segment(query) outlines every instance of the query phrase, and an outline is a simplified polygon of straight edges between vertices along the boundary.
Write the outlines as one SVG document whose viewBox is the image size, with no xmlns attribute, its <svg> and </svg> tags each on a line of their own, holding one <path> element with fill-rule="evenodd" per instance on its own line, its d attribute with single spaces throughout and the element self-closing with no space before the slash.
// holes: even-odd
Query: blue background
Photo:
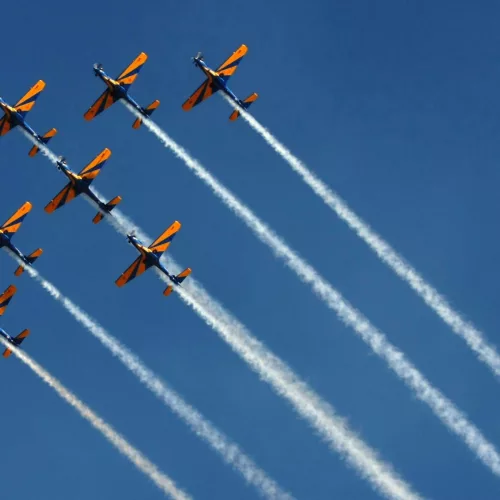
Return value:
<svg viewBox="0 0 500 500">
<path fill-rule="evenodd" d="M 499 2 L 299 1 L 209 2 L 69 2 L 56 0 L 29 6 L 3 5 L 1 95 L 12 104 L 41 77 L 48 84 L 27 121 L 41 134 L 54 125 L 60 132 L 50 145 L 78 171 L 106 146 L 114 152 L 95 185 L 108 197 L 123 195 L 122 209 L 154 238 L 176 218 L 184 224 L 171 250 L 178 261 L 189 266 L 207 289 L 347 418 L 354 429 L 424 495 L 436 498 L 499 498 L 499 481 L 390 373 L 386 366 L 309 291 L 146 129 L 132 130 L 133 116 L 119 104 L 88 124 L 81 116 L 104 88 L 92 75 L 92 63 L 101 62 L 114 77 L 142 50 L 150 57 L 130 93 L 144 106 L 157 97 L 163 102 L 153 118 L 264 219 L 378 326 L 495 443 L 500 443 L 498 384 L 467 348 L 300 180 L 244 122 L 228 123 L 230 108 L 217 96 L 187 114 L 179 106 L 203 80 L 189 60 L 200 49 L 210 65 L 216 66 L 243 42 L 250 50 L 230 84 L 240 98 L 256 91 L 261 95 L 251 112 L 302 159 L 498 345 L 499 318 L 498 239 L 500 128 Z M 36 265 L 40 272 L 138 354 L 189 401 L 240 445 L 283 487 L 302 499 L 373 498 L 372 489 L 313 433 L 177 296 L 163 298 L 163 284 L 150 272 L 119 291 L 113 282 L 137 254 L 106 224 L 92 226 L 93 209 L 80 198 L 49 217 L 42 209 L 66 182 L 44 156 L 28 159 L 29 142 L 17 131 L 0 140 L 1 183 L 0 218 L 5 219 L 27 199 L 35 206 L 14 241 L 26 253 L 41 245 L 46 251 Z M 249 499 L 258 495 L 140 384 L 32 280 L 25 276 L 15 281 L 19 290 L 1 323 L 12 335 L 29 326 L 33 333 L 24 347 L 39 361 L 196 498 Z M 2 428 L 2 499 L 162 499 L 161 492 L 17 360 L 0 363 L 4 383 L 0 417 Z M 4 252 L 0 257 L 0 289 L 13 282 L 14 262 Z"/>
</svg>

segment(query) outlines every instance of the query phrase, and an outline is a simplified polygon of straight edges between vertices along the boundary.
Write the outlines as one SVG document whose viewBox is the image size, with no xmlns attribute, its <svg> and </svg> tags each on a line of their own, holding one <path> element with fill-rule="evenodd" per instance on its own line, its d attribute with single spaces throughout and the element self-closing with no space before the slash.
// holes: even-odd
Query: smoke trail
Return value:
<svg viewBox="0 0 500 500">
<path fill-rule="evenodd" d="M 205 292 L 193 279 L 179 295 L 211 327 L 264 379 L 269 382 L 277 393 L 289 400 L 298 413 L 322 436 L 332 449 L 338 452 L 360 475 L 371 483 L 375 490 L 389 498 L 415 499 L 421 497 L 393 471 L 391 466 L 381 461 L 375 452 L 371 449 L 350 430 L 345 422 L 336 415 L 332 407 L 324 402 L 282 362 L 271 353 L 259 342 L 246 332 L 244 327 Z M 148 128 L 155 125 L 140 115 L 135 115 L 142 119 Z M 168 138 L 183 154 L 188 156 L 185 151 Z M 115 219 L 120 219 L 120 212 L 115 209 L 114 213 Z M 125 228 L 129 221 L 124 218 L 121 223 Z M 144 234 L 141 239 L 148 239 Z M 134 108 L 129 109 L 136 114 Z"/>
<path fill-rule="evenodd" d="M 295 375 L 291 369 L 250 334 L 243 325 L 210 296 L 196 280 L 190 278 L 189 282 L 184 283 L 182 288 L 177 287 L 180 296 L 193 310 L 231 346 L 234 351 L 244 359 L 258 375 L 271 385 L 277 394 L 289 401 L 300 416 L 306 420 L 329 445 L 333 450 L 339 453 L 366 479 L 370 481 L 377 491 L 390 498 L 419 498 L 403 480 L 399 478 L 389 465 L 382 462 L 372 450 L 350 430 L 346 422 L 336 415 L 334 409 L 320 398 L 316 393 Z M 118 210 L 113 213 L 122 227 L 136 231 L 139 238 L 145 241 L 152 239 Z M 176 274 L 182 268 L 171 258 L 169 265 Z M 168 283 L 168 279 L 161 273 L 157 274 Z"/>
<path fill-rule="evenodd" d="M 385 263 L 419 295 L 430 308 L 434 310 L 443 321 L 459 336 L 463 338 L 469 347 L 477 354 L 478 358 L 490 368 L 496 376 L 500 378 L 500 356 L 496 350 L 473 324 L 465 320 L 433 286 L 426 282 L 423 276 L 410 264 L 362 219 L 352 211 L 345 201 L 311 171 L 250 114 L 236 106 L 227 96 L 223 95 L 226 100 L 234 109 L 238 109 L 245 120 L 290 166 L 325 204 L 335 212 L 376 254 Z"/>
<path fill-rule="evenodd" d="M 34 269 L 30 267 L 25 270 L 37 282 L 56 300 L 83 326 L 96 338 L 116 357 L 156 396 L 189 426 L 191 430 L 208 444 L 220 455 L 224 462 L 240 473 L 247 482 L 255 487 L 261 496 L 271 499 L 292 500 L 292 496 L 282 490 L 280 486 L 252 461 L 237 444 L 232 442 L 209 421 L 204 418 L 198 411 L 182 399 L 180 395 L 171 388 L 148 368 L 144 364 L 140 359 L 69 299 L 62 294 L 54 285 L 44 278 Z M 20 259 L 15 259 L 20 263 Z"/>
<path fill-rule="evenodd" d="M 157 466 L 151 462 L 138 450 L 129 443 L 108 424 L 80 400 L 71 392 L 62 385 L 60 381 L 51 375 L 23 351 L 13 346 L 3 338 L 0 338 L 2 344 L 12 350 L 15 355 L 35 372 L 45 383 L 51 387 L 70 405 L 85 419 L 96 429 L 101 432 L 106 439 L 123 455 L 129 459 L 137 468 L 145 474 L 169 497 L 180 500 L 186 500 L 192 498 L 177 487 L 172 479 L 159 470 Z"/>
<path fill-rule="evenodd" d="M 487 441 L 478 428 L 473 425 L 459 409 L 429 382 L 405 356 L 388 341 L 384 334 L 379 331 L 335 289 L 307 262 L 295 252 L 246 206 L 183 148 L 174 141 L 159 127 L 149 119 L 143 119 L 144 124 L 167 147 L 178 157 L 201 179 L 211 188 L 212 192 L 246 224 L 262 242 L 269 246 L 275 255 L 284 261 L 289 268 L 294 271 L 303 283 L 310 285 L 315 294 L 334 310 L 342 321 L 353 329 L 371 348 L 379 356 L 386 361 L 388 365 L 415 393 L 419 399 L 427 404 L 438 418 L 453 432 L 462 439 L 473 453 L 496 475 L 500 475 L 500 457 L 493 445 Z M 137 116 L 141 116 L 132 108 L 127 106 Z M 188 302 L 188 297 L 183 297 Z"/>
</svg>

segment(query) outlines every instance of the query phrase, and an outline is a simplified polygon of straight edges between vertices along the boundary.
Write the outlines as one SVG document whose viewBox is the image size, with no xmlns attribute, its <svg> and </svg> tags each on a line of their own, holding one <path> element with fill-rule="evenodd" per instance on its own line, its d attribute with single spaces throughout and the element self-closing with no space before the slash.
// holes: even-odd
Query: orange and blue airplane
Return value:
<svg viewBox="0 0 500 500">
<path fill-rule="evenodd" d="M 107 147 L 104 150 L 77 174 L 68 167 L 65 159 L 61 156 L 57 162 L 58 169 L 64 173 L 70 181 L 45 208 L 46 213 L 51 213 L 64 205 L 79 195 L 84 194 L 99 207 L 99 211 L 93 219 L 94 224 L 98 223 L 104 218 L 104 214 L 110 214 L 113 209 L 121 202 L 122 198 L 118 195 L 107 203 L 102 202 L 90 188 L 91 183 L 97 177 L 108 158 L 111 156 L 111 152 Z"/>
<path fill-rule="evenodd" d="M 137 103 L 128 93 L 128 89 L 134 82 L 137 77 L 140 70 L 145 63 L 148 57 L 143 51 L 115 80 L 105 73 L 103 65 L 99 63 L 94 64 L 93 68 L 95 76 L 101 78 L 108 87 L 105 91 L 89 109 L 84 115 L 84 118 L 89 121 L 120 99 L 123 99 L 133 107 L 147 119 L 157 109 L 160 104 L 160 100 L 155 100 L 148 106 L 144 108 Z M 143 121 L 138 117 L 133 124 L 133 129 L 138 129 Z"/>
<path fill-rule="evenodd" d="M 57 131 L 54 127 L 42 136 L 38 135 L 28 124 L 25 120 L 26 115 L 34 106 L 39 95 L 45 87 L 45 82 L 40 80 L 13 106 L 9 106 L 0 96 L 0 109 L 4 112 L 4 116 L 0 120 L 0 136 L 6 135 L 11 130 L 17 126 L 21 127 L 38 142 L 45 145 L 56 135 Z M 35 156 L 39 150 L 38 146 L 34 144 L 29 153 L 30 158 Z"/>
<path fill-rule="evenodd" d="M 16 246 L 14 246 L 11 240 L 12 236 L 19 230 L 24 219 L 31 210 L 33 205 L 29 202 L 25 202 L 0 228 L 0 248 L 5 247 L 19 259 L 23 261 L 27 265 L 32 265 L 43 252 L 41 248 L 37 249 L 28 256 L 24 255 Z M 23 273 L 25 266 L 21 265 L 15 270 L 15 275 L 19 276 Z"/>
<path fill-rule="evenodd" d="M 201 69 L 207 78 L 201 85 L 184 103 L 181 107 L 186 111 L 188 111 L 211 96 L 219 90 L 224 93 L 239 106 L 243 109 L 248 109 L 252 103 L 258 99 L 258 94 L 254 93 L 242 101 L 228 88 L 227 82 L 237 69 L 239 64 L 248 51 L 247 46 L 243 44 L 225 61 L 214 71 L 203 61 L 203 56 L 200 52 L 192 59 L 195 66 Z M 239 110 L 234 110 L 229 119 L 232 121 L 236 120 L 240 114 Z"/>
<path fill-rule="evenodd" d="M 4 293 L 0 297 L 0 316 L 3 315 L 10 301 L 17 291 L 15 285 L 10 285 Z M 13 338 L 4 330 L 0 327 L 0 335 L 4 337 L 7 341 L 17 347 L 21 346 L 20 345 L 29 334 L 31 332 L 27 329 L 23 330 L 20 334 Z M 3 353 L 3 357 L 8 358 L 12 353 L 11 349 L 7 348 Z"/>
<path fill-rule="evenodd" d="M 179 285 L 191 274 L 192 270 L 187 268 L 177 275 L 170 274 L 160 261 L 161 256 L 169 247 L 174 237 L 181 228 L 180 222 L 176 221 L 147 247 L 132 233 L 127 235 L 128 240 L 141 254 L 116 281 L 117 287 L 122 287 L 130 281 L 143 273 L 152 266 L 156 267 L 170 279 L 175 285 Z M 168 285 L 163 294 L 167 296 L 171 294 L 173 290 L 173 285 Z"/>
</svg>

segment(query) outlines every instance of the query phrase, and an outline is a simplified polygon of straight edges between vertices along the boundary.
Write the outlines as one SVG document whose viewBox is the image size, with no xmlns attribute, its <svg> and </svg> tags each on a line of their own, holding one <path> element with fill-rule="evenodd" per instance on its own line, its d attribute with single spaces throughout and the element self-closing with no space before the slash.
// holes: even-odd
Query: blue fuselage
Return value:
<svg viewBox="0 0 500 500">
<path fill-rule="evenodd" d="M 63 163 L 58 160 L 57 165 L 58 169 L 62 171 L 68 178 L 72 184 L 78 195 L 79 194 L 84 194 L 97 204 L 101 209 L 105 209 L 105 204 L 100 201 L 90 188 L 91 180 L 78 178 L 77 174 L 76 174 Z"/>
<path fill-rule="evenodd" d="M 175 276 L 170 274 L 166 268 L 163 265 L 160 260 L 161 255 L 156 254 L 158 253 L 148 251 L 147 247 L 142 243 L 139 239 L 132 235 L 127 236 L 129 242 L 145 257 L 145 263 L 148 268 L 154 266 L 164 273 L 170 280 L 177 284 L 179 284 Z"/>
<path fill-rule="evenodd" d="M 11 107 L 0 97 L 0 106 L 5 114 L 7 115 L 9 121 L 12 125 L 12 128 L 16 126 L 20 126 L 21 127 L 38 141 L 41 141 L 41 137 L 30 127 L 21 114 Z"/>
<path fill-rule="evenodd" d="M 3 336 L 6 340 L 15 345 L 17 345 L 13 338 L 6 332 L 1 328 L 0 329 L 0 335 Z"/>
<path fill-rule="evenodd" d="M 125 88 L 117 82 L 107 75 L 103 69 L 94 68 L 95 75 L 102 79 L 104 83 L 108 86 L 110 92 L 112 93 L 116 100 L 123 99 L 127 102 L 143 115 L 147 117 L 142 107 L 130 96 Z"/>
<path fill-rule="evenodd" d="M 204 61 L 200 59 L 195 59 L 194 63 L 197 67 L 201 69 L 203 73 L 208 77 L 206 78 L 211 78 L 214 86 L 219 90 L 223 92 L 234 101 L 238 105 L 243 107 L 242 101 L 231 91 L 227 85 L 226 80 L 217 75 L 215 71 L 208 67 Z"/>
<path fill-rule="evenodd" d="M 12 244 L 11 239 L 2 232 L 0 232 L 0 248 L 5 247 L 8 249 L 25 263 L 29 263 L 24 255 Z"/>
</svg>

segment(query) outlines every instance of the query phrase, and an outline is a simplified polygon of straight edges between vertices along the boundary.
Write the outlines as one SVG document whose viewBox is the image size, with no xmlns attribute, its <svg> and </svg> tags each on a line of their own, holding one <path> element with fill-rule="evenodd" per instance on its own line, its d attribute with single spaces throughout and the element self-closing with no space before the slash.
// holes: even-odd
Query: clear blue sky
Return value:
<svg viewBox="0 0 500 500">
<path fill-rule="evenodd" d="M 177 218 L 184 224 L 171 250 L 217 298 L 344 415 L 354 429 L 425 496 L 444 499 L 498 499 L 500 483 L 388 370 L 377 357 L 291 274 L 150 132 L 131 128 L 134 117 L 119 105 L 87 124 L 82 115 L 104 87 L 92 74 L 92 63 L 100 62 L 115 76 L 142 50 L 150 56 L 131 92 L 143 106 L 158 97 L 162 102 L 153 119 L 191 152 L 313 264 L 479 426 L 493 443 L 500 444 L 498 383 L 441 321 L 332 214 L 244 122 L 229 123 L 230 108 L 217 96 L 186 114 L 180 105 L 203 80 L 189 59 L 200 50 L 214 67 L 244 42 L 250 50 L 230 85 L 241 98 L 256 90 L 261 95 L 251 112 L 326 181 L 496 343 L 500 345 L 498 239 L 500 131 L 500 7 L 497 2 L 436 1 L 423 3 L 394 1 L 234 2 L 69 2 L 53 0 L 33 8 L 11 2 L 2 7 L 2 69 L 0 93 L 11 104 L 41 77 L 48 85 L 27 120 L 41 134 L 54 125 L 60 132 L 50 145 L 78 171 L 106 146 L 114 152 L 95 185 L 108 197 L 123 195 L 122 210 L 154 237 Z M 44 157 L 28 158 L 29 142 L 17 131 L 0 139 L 1 182 L 0 218 L 4 219 L 27 199 L 35 206 L 14 241 L 25 252 L 44 247 L 37 269 L 142 358 L 189 401 L 247 451 L 282 486 L 300 499 L 375 498 L 373 491 L 314 435 L 310 429 L 177 297 L 163 298 L 163 284 L 150 272 L 121 290 L 113 282 L 137 254 L 106 224 L 92 225 L 93 209 L 80 198 L 49 217 L 42 209 L 66 182 Z M 12 334 L 31 328 L 26 350 L 66 384 L 197 499 L 254 499 L 257 494 L 141 385 L 35 283 L 25 276 L 15 281 L 19 290 L 1 323 Z M 0 363 L 4 383 L 1 409 L 3 478 L 2 499 L 160 499 L 163 494 L 15 358 Z M 0 254 L 0 289 L 14 282 L 14 261 Z"/>
</svg>

